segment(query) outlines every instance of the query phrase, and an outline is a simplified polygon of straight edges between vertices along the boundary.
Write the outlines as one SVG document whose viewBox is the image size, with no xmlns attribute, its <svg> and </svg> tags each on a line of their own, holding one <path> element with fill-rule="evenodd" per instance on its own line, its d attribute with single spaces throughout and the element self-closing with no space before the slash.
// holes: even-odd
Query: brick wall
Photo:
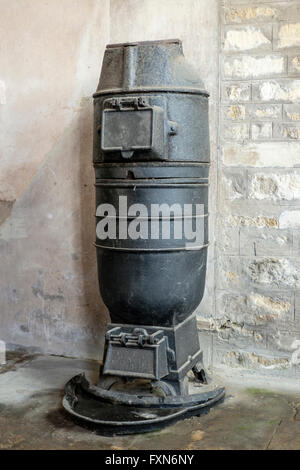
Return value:
<svg viewBox="0 0 300 470">
<path fill-rule="evenodd" d="M 220 147 L 218 175 L 219 192 L 217 246 L 216 315 L 211 323 L 215 365 L 242 366 L 283 375 L 300 375 L 296 351 L 300 344 L 300 312 L 300 93 L 300 1 L 226 0 L 221 2 L 220 63 Z"/>
</svg>

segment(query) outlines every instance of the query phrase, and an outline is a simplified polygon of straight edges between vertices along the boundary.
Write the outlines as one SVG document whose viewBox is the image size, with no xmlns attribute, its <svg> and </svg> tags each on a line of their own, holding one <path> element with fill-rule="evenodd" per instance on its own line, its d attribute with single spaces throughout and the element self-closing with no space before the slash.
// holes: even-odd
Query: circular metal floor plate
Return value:
<svg viewBox="0 0 300 470">
<path fill-rule="evenodd" d="M 67 383 L 66 388 L 66 393 L 63 400 L 63 407 L 72 417 L 76 421 L 82 425 L 98 431 L 99 433 L 111 435 L 140 433 L 149 432 L 160 429 L 179 420 L 193 416 L 200 416 L 208 412 L 210 408 L 223 400 L 225 393 L 223 388 L 213 391 L 208 399 L 205 393 L 205 401 L 201 400 L 201 394 L 199 394 L 199 402 L 188 406 L 183 405 L 174 407 L 168 407 L 134 406 L 109 402 L 93 395 L 89 393 L 82 387 L 80 379 L 86 382 L 85 376 L 76 376 Z"/>
</svg>

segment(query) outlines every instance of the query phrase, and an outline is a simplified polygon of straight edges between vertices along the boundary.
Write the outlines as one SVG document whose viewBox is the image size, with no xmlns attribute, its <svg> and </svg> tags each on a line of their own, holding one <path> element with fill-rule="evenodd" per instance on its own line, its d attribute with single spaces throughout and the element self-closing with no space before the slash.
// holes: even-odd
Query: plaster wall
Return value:
<svg viewBox="0 0 300 470">
<path fill-rule="evenodd" d="M 1 294 L 0 339 L 9 343 L 38 347 L 46 352 L 98 358 L 106 312 L 98 293 L 94 246 L 94 178 L 92 164 L 92 120 L 93 108 L 91 96 L 97 85 L 105 44 L 109 42 L 109 0 L 13 0 L 9 2 L 0 0 L 1 18 L 1 59 L 0 150 L 1 154 L 0 167 L 0 252 L 1 262 L 0 288 Z"/>
</svg>

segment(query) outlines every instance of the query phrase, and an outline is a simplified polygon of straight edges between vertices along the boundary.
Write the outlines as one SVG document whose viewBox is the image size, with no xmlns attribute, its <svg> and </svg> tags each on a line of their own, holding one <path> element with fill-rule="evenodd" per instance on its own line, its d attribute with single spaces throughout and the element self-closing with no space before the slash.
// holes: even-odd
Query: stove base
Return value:
<svg viewBox="0 0 300 470">
<path fill-rule="evenodd" d="M 223 401 L 225 394 L 224 388 L 214 389 L 206 392 L 179 396 L 156 396 L 147 391 L 146 384 L 141 383 L 136 388 L 132 387 L 124 393 L 123 389 L 106 389 L 99 386 L 91 386 L 82 373 L 72 378 L 66 385 L 63 403 L 64 408 L 76 422 L 99 432 L 99 434 L 115 435 L 141 433 L 149 432 L 160 429 L 179 420 L 194 416 L 200 416 L 208 412 L 211 407 Z"/>
</svg>

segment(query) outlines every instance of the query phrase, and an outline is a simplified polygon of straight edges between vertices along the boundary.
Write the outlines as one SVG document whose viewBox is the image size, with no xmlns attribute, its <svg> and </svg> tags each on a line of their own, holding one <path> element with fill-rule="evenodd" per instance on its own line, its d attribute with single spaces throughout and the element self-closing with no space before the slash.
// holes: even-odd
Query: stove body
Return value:
<svg viewBox="0 0 300 470">
<path fill-rule="evenodd" d="M 193 371 L 195 378 L 202 383 L 206 382 L 194 311 L 199 305 L 204 294 L 208 240 L 208 197 L 209 151 L 208 95 L 200 78 L 184 58 L 181 41 L 177 40 L 160 41 L 110 45 L 106 47 L 99 84 L 94 97 L 94 161 L 96 194 L 96 246 L 100 293 L 110 313 L 111 323 L 107 326 L 103 361 L 97 386 L 91 388 L 82 378 L 75 378 L 67 390 L 65 407 L 74 414 L 76 399 L 75 388 L 80 385 L 87 393 L 107 402 L 128 406 L 161 408 L 166 407 L 177 407 L 198 408 L 218 401 L 224 394 L 223 388 L 207 394 L 189 394 L 188 371 Z M 127 386 L 140 379 L 148 382 L 153 393 L 128 393 Z"/>
<path fill-rule="evenodd" d="M 147 43 L 125 44 L 108 46 L 105 53 L 99 85 L 94 97 L 94 162 L 96 181 L 96 205 L 112 204 L 115 209 L 116 227 L 116 238 L 96 239 L 100 291 L 104 302 L 108 308 L 112 322 L 107 329 L 103 375 L 149 379 L 160 382 L 163 389 L 169 388 L 171 393 L 186 394 L 187 372 L 195 367 L 201 360 L 196 320 L 192 314 L 200 303 L 204 293 L 208 237 L 208 186 L 209 152 L 208 96 L 201 81 L 185 61 L 180 40 Z M 120 213 L 120 200 L 127 202 L 127 209 L 134 204 L 147 206 L 147 214 L 142 223 L 146 225 L 147 239 L 121 238 L 125 215 Z M 176 218 L 182 216 L 182 230 L 185 216 L 177 207 L 184 209 L 185 204 L 201 205 L 204 213 L 188 215 L 192 226 L 196 226 L 196 217 L 201 217 L 201 243 L 188 241 L 183 230 L 181 238 L 174 238 Z M 162 238 L 165 213 L 158 213 L 160 228 L 156 239 L 150 238 L 152 206 L 166 204 L 175 211 L 170 213 L 170 238 Z M 103 211 L 96 213 L 97 224 L 104 223 Z M 132 221 L 129 215 L 125 228 L 126 234 Z"/>
</svg>

